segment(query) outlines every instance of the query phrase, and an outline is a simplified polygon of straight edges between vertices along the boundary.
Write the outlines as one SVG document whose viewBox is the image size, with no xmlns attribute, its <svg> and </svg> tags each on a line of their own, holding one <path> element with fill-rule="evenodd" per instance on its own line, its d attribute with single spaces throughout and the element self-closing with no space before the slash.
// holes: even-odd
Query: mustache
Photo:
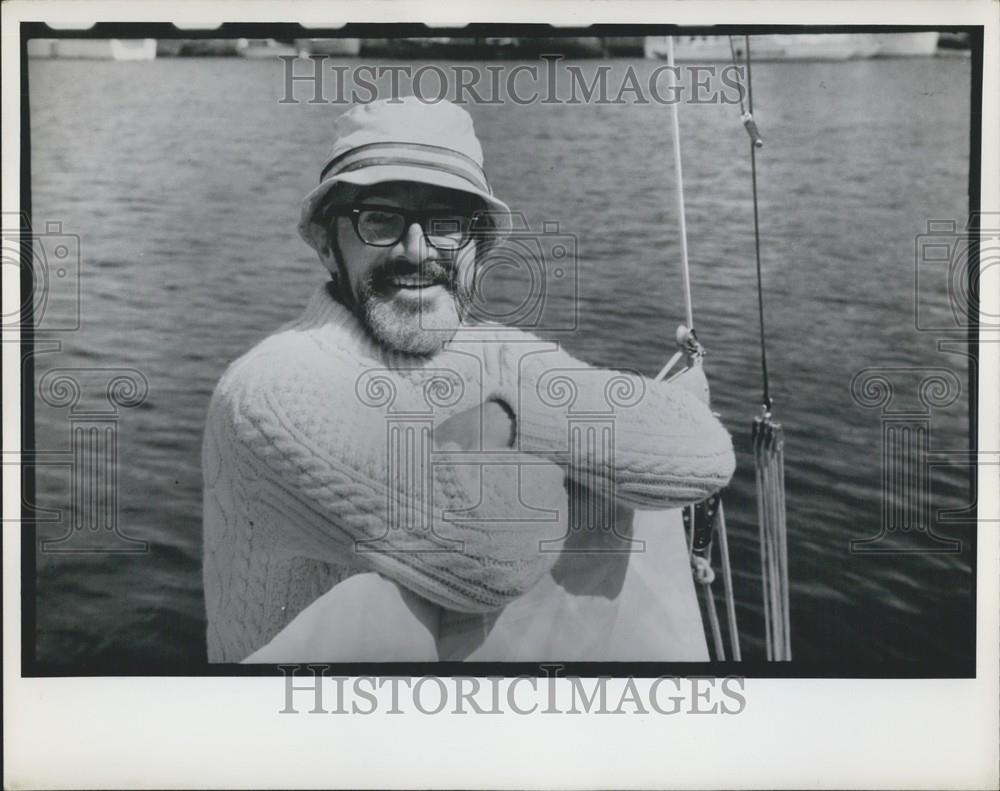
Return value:
<svg viewBox="0 0 1000 791">
<path fill-rule="evenodd" d="M 376 286 L 388 283 L 398 277 L 413 275 L 417 275 L 430 280 L 437 285 L 443 285 L 454 291 L 456 286 L 457 268 L 447 263 L 432 259 L 426 260 L 418 264 L 406 259 L 395 259 L 387 262 L 370 273 L 368 280 L 372 286 Z"/>
</svg>

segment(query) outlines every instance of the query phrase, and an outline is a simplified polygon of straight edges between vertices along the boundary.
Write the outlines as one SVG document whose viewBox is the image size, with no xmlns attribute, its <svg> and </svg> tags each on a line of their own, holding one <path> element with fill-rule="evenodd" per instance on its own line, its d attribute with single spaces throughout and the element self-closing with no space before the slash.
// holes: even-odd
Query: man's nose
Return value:
<svg viewBox="0 0 1000 791">
<path fill-rule="evenodd" d="M 419 263 L 426 255 L 428 246 L 425 240 L 423 230 L 419 223 L 413 221 L 407 229 L 403 237 L 398 244 L 400 246 L 402 255 L 415 263 Z"/>
</svg>

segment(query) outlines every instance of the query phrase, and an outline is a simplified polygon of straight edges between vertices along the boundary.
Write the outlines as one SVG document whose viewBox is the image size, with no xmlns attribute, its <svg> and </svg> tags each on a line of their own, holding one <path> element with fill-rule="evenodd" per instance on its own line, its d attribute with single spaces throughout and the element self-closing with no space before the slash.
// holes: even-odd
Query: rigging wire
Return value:
<svg viewBox="0 0 1000 791">
<path fill-rule="evenodd" d="M 772 405 L 770 393 L 766 353 L 761 257 L 760 246 L 759 213 L 759 205 L 757 179 L 756 150 L 760 147 L 757 141 L 761 142 L 759 136 L 750 147 L 755 249 L 759 323 L 760 329 L 761 362 L 763 382 L 763 391 L 762 402 L 766 411 L 770 412 Z M 749 36 L 746 36 L 746 50 L 748 105 L 747 111 L 750 116 L 749 120 L 752 124 L 753 108 L 753 97 L 751 57 L 749 43 Z"/>
<path fill-rule="evenodd" d="M 747 102 L 744 106 L 742 84 L 740 94 L 741 117 L 751 141 L 750 150 L 758 308 L 763 386 L 762 414 L 754 419 L 752 431 L 764 605 L 765 642 L 768 661 L 787 661 L 791 659 L 789 579 L 788 567 L 784 464 L 784 441 L 782 424 L 773 419 L 767 364 L 762 275 L 756 152 L 763 144 L 753 118 L 752 69 L 749 36 L 744 36 Z M 729 41 L 734 65 L 738 67 L 734 41 L 731 35 Z"/>
<path fill-rule="evenodd" d="M 763 383 L 762 403 L 765 411 L 770 412 L 773 404 L 770 394 L 766 352 L 766 347 L 761 259 L 756 151 L 764 145 L 753 118 L 753 97 L 752 66 L 749 37 L 745 35 L 744 42 L 746 73 L 745 90 L 747 101 L 744 105 L 744 93 L 742 81 L 739 95 L 741 118 L 751 138 L 750 152 L 756 270 L 758 301 L 758 314 L 760 333 L 760 348 Z M 739 66 L 733 36 L 728 36 L 733 64 Z"/>
</svg>

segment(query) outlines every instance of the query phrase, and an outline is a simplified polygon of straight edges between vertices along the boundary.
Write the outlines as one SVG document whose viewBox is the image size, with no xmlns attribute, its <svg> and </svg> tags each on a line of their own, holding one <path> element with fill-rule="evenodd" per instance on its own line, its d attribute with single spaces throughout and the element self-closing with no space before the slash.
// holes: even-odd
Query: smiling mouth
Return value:
<svg viewBox="0 0 1000 791">
<path fill-rule="evenodd" d="M 395 287 L 405 289 L 422 289 L 434 286 L 445 285 L 440 278 L 419 276 L 414 274 L 408 275 L 401 275 L 390 278 L 389 282 Z"/>
</svg>

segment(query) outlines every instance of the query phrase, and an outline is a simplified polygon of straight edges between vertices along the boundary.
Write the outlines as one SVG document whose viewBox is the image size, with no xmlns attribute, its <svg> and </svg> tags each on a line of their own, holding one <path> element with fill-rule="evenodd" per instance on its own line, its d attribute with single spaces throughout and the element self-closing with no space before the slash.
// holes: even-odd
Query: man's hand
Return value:
<svg viewBox="0 0 1000 791">
<path fill-rule="evenodd" d="M 448 444 L 456 444 L 463 450 L 497 450 L 511 447 L 514 430 L 512 420 L 504 408 L 494 401 L 488 401 L 450 417 L 434 428 L 434 446 L 439 449 Z"/>
</svg>

